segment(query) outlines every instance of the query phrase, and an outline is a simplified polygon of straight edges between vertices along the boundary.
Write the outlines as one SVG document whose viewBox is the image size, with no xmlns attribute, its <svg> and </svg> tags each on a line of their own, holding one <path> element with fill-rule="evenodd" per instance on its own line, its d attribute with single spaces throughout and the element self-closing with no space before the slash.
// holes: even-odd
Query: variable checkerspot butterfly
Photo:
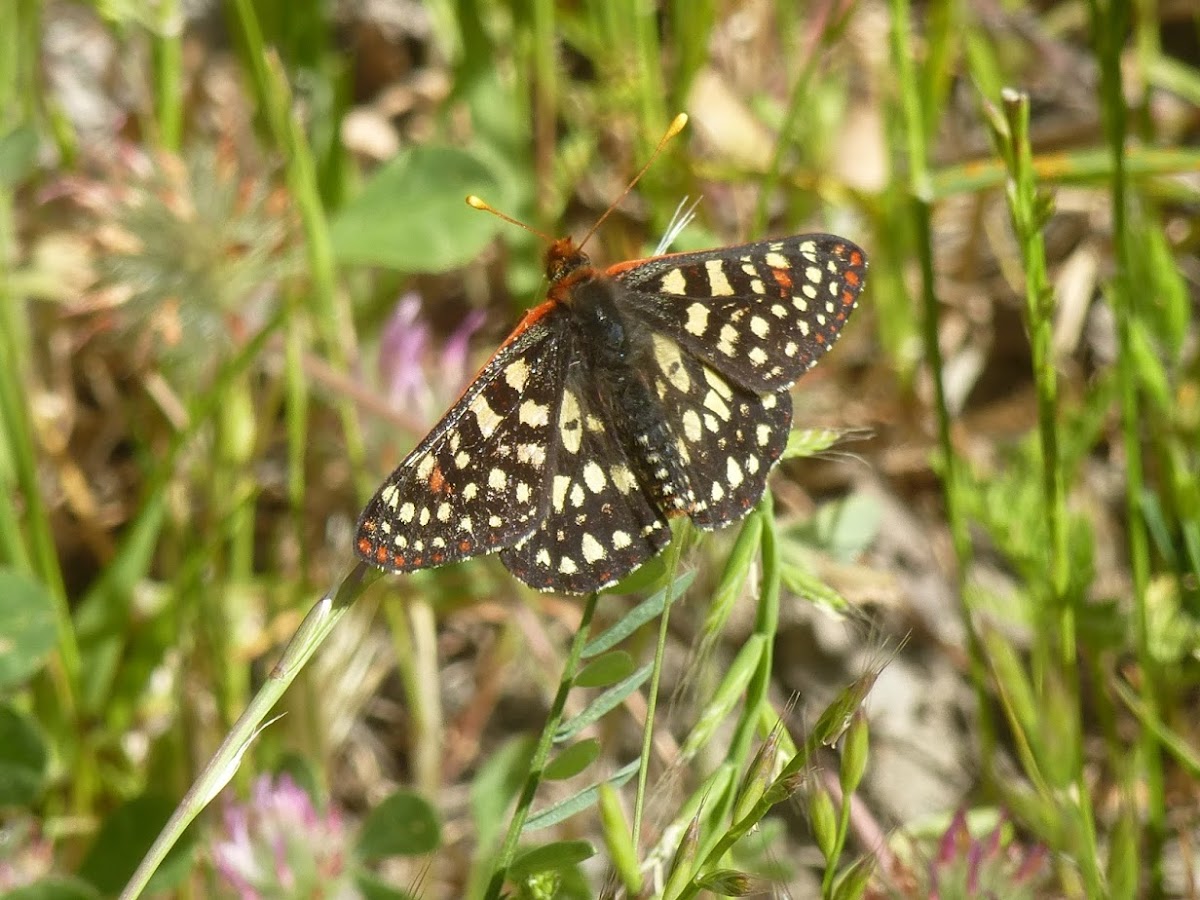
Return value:
<svg viewBox="0 0 1200 900">
<path fill-rule="evenodd" d="M 494 552 L 517 578 L 539 590 L 586 593 L 612 584 L 664 549 L 670 540 L 669 518 L 686 515 L 702 529 L 716 529 L 742 519 L 762 497 L 768 474 L 784 450 L 793 414 L 789 388 L 830 349 L 857 303 L 868 265 L 863 250 L 840 236 L 809 234 L 697 252 L 671 254 L 596 268 L 571 237 L 552 241 L 545 255 L 548 298 L 525 316 L 446 415 L 392 473 L 366 507 L 358 523 L 356 548 L 362 559 L 391 572 L 410 572 Z"/>
</svg>

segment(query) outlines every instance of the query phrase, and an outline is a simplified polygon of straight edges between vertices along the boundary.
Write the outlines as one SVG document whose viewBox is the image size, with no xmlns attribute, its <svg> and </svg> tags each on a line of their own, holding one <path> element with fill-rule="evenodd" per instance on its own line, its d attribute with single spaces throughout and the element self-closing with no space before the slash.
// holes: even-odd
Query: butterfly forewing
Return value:
<svg viewBox="0 0 1200 900">
<path fill-rule="evenodd" d="M 545 517 L 550 502 L 548 471 L 552 468 L 568 360 L 562 340 L 561 317 L 548 314 L 513 336 L 484 368 L 457 403 L 389 477 L 368 504 L 358 522 L 356 546 L 360 557 L 384 569 L 401 572 L 439 565 L 512 546 L 536 529 Z"/>
<path fill-rule="evenodd" d="M 694 253 L 675 254 L 612 266 L 607 272 L 628 289 L 628 314 L 669 335 L 688 351 L 749 390 L 761 392 L 783 390 L 818 362 L 834 343 L 855 305 L 865 279 L 866 259 L 860 248 L 840 237 L 813 234 Z"/>
</svg>

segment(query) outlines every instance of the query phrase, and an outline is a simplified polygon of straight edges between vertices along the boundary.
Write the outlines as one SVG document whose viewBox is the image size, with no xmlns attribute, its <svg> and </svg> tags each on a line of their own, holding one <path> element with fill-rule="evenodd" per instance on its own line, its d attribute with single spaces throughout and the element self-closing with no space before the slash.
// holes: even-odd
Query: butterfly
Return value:
<svg viewBox="0 0 1200 900">
<path fill-rule="evenodd" d="M 809 234 L 694 252 L 660 255 L 598 269 L 570 237 L 553 241 L 546 252 L 547 298 L 527 313 L 455 404 L 382 485 L 358 519 L 356 549 L 361 558 L 385 570 L 405 573 L 495 552 L 516 578 L 539 590 L 584 594 L 611 585 L 664 549 L 670 540 L 669 519 L 684 515 L 702 529 L 717 529 L 742 519 L 758 502 L 786 444 L 793 414 L 789 388 L 830 350 L 857 303 L 868 268 L 864 251 L 846 239 L 828 234 Z"/>
</svg>

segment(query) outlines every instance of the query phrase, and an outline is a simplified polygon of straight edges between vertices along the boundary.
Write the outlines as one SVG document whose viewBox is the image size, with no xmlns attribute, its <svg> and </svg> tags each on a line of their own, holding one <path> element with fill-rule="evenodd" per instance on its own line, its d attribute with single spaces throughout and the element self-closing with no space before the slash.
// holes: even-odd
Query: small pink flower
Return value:
<svg viewBox="0 0 1200 900">
<path fill-rule="evenodd" d="M 216 870 L 240 900 L 259 900 L 263 898 L 283 896 L 336 898 L 356 896 L 347 865 L 349 842 L 340 814 L 332 808 L 322 813 L 315 808 L 310 798 L 286 773 L 274 779 L 266 775 L 256 780 L 247 803 L 230 802 L 225 808 L 223 816 L 224 835 L 212 844 L 211 853 Z"/>
<path fill-rule="evenodd" d="M 486 320 L 486 314 L 480 310 L 470 312 L 456 330 L 451 333 L 439 350 L 433 344 L 429 327 L 421 316 L 421 297 L 414 292 L 408 292 L 400 298 L 382 333 L 379 357 L 380 378 L 390 402 L 396 408 L 410 413 L 424 421 L 430 421 L 444 410 L 459 394 L 473 372 L 469 365 L 469 341 Z"/>
</svg>

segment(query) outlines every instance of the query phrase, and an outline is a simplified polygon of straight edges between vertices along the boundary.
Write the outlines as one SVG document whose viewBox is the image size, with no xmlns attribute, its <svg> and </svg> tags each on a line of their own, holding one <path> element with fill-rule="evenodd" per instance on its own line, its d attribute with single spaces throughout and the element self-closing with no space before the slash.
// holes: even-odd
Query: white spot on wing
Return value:
<svg viewBox="0 0 1200 900">
<path fill-rule="evenodd" d="M 579 452 L 582 441 L 582 431 L 581 412 L 579 402 L 574 392 L 568 390 L 564 394 L 559 422 L 560 431 L 564 447 L 572 454 Z"/>
<path fill-rule="evenodd" d="M 583 478 L 588 488 L 594 493 L 599 493 L 606 486 L 606 478 L 603 470 L 599 464 L 594 461 L 589 461 L 585 466 L 583 472 Z"/>
<path fill-rule="evenodd" d="M 533 400 L 528 399 L 523 401 L 519 409 L 519 419 L 521 423 L 533 427 L 545 427 L 549 421 L 549 407 L 545 404 L 540 404 Z"/>
<path fill-rule="evenodd" d="M 674 295 L 680 296 L 684 294 L 686 289 L 686 284 L 684 276 L 682 272 L 679 268 L 673 268 L 660 280 L 660 288 L 662 292 Z"/>
<path fill-rule="evenodd" d="M 517 358 L 507 366 L 504 372 L 505 381 L 515 390 L 522 391 L 527 383 L 530 370 L 527 361 L 521 358 Z"/>
<path fill-rule="evenodd" d="M 688 318 L 684 325 L 685 330 L 694 335 L 702 337 L 707 330 L 708 324 L 709 311 L 708 307 L 701 303 L 698 302 L 690 304 L 687 311 Z"/>
<path fill-rule="evenodd" d="M 744 476 L 742 470 L 737 461 L 733 457 L 729 457 L 727 461 L 727 480 L 731 487 L 736 488 L 744 481 Z"/>
<path fill-rule="evenodd" d="M 595 537 L 589 533 L 585 533 L 582 538 L 581 547 L 585 561 L 590 564 L 594 563 L 604 558 L 606 554 L 603 547 Z"/>
<path fill-rule="evenodd" d="M 715 296 L 732 296 L 734 292 L 724 271 L 724 261 L 720 259 L 709 259 L 705 264 L 709 280 L 710 292 Z"/>
<path fill-rule="evenodd" d="M 491 436 L 502 421 L 502 417 L 491 407 L 485 395 L 481 392 L 471 404 L 469 409 L 475 416 L 477 426 L 485 439 Z"/>
</svg>

